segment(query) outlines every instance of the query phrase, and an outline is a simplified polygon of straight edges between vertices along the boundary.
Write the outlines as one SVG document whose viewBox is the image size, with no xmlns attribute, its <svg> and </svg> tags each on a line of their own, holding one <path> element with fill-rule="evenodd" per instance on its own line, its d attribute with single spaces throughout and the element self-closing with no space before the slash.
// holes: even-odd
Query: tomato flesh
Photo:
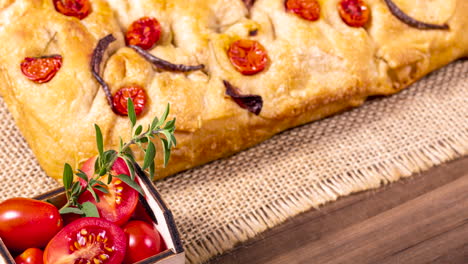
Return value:
<svg viewBox="0 0 468 264">
<path fill-rule="evenodd" d="M 132 216 L 138 202 L 138 192 L 119 179 L 114 177 L 108 187 L 109 194 L 104 193 L 98 190 L 94 190 L 101 200 L 97 203 L 92 195 L 88 190 L 79 197 L 78 202 L 81 203 L 88 201 L 96 205 L 100 216 L 101 217 L 109 221 L 118 225 L 124 224 Z M 124 160 L 119 157 L 115 162 L 112 168 L 113 172 L 113 175 L 125 174 L 130 175 L 128 168 Z M 82 171 L 86 173 L 88 177 L 93 177 L 94 171 L 94 165 L 97 157 L 93 157 L 83 164 Z M 107 183 L 107 176 L 103 176 L 102 181 Z M 80 179 L 83 183 L 84 181 Z"/>
<path fill-rule="evenodd" d="M 369 9 L 367 5 L 364 1 L 360 0 L 341 0 L 338 4 L 338 10 L 341 17 L 344 22 L 348 25 L 352 27 L 361 27 L 365 25 L 369 19 L 370 13 Z"/>
<path fill-rule="evenodd" d="M 157 19 L 150 17 L 142 17 L 131 24 L 128 29 L 125 36 L 127 45 L 135 45 L 140 47 L 146 50 L 151 49 L 159 39 L 161 34 L 161 27 L 159 22 Z"/>
<path fill-rule="evenodd" d="M 142 221 L 136 220 L 127 223 L 123 228 L 126 235 L 127 241 L 127 250 L 123 264 L 131 264 L 155 255 L 161 252 L 162 248 L 162 240 L 160 235 L 155 229 L 152 225 Z"/>
<path fill-rule="evenodd" d="M 44 264 L 71 264 L 91 263 L 112 264 L 120 264 L 124 259 L 126 248 L 125 234 L 121 228 L 114 224 L 101 218 L 86 217 L 78 219 L 61 230 L 48 244 L 44 253 Z"/>
<path fill-rule="evenodd" d="M 134 105 L 135 114 L 140 115 L 143 111 L 145 107 L 147 99 L 146 93 L 143 88 L 137 85 L 133 85 L 131 86 L 127 86 L 120 89 L 113 95 L 113 109 L 116 114 L 124 116 L 128 115 L 127 102 L 128 98 L 130 98 Z"/>
<path fill-rule="evenodd" d="M 25 198 L 11 198 L 0 203 L 0 236 L 9 250 L 15 252 L 21 252 L 29 248 L 43 248 L 48 242 L 63 226 L 63 221 L 57 208 L 51 204 L 33 199 Z"/>
<path fill-rule="evenodd" d="M 59 55 L 51 55 L 53 56 L 39 57 L 27 57 L 22 61 L 20 65 L 22 73 L 30 80 L 36 83 L 45 83 L 50 81 L 56 74 L 62 66 L 62 57 Z"/>
<path fill-rule="evenodd" d="M 227 54 L 231 62 L 235 69 L 245 75 L 252 75 L 262 71 L 265 68 L 268 61 L 267 53 L 265 49 L 259 42 L 252 40 L 245 39 L 241 39 L 236 41 L 231 44 L 229 50 L 228 48 Z"/>
<path fill-rule="evenodd" d="M 37 248 L 30 248 L 26 250 L 21 254 L 15 258 L 15 263 L 18 264 L 43 264 L 43 251 Z"/>
</svg>

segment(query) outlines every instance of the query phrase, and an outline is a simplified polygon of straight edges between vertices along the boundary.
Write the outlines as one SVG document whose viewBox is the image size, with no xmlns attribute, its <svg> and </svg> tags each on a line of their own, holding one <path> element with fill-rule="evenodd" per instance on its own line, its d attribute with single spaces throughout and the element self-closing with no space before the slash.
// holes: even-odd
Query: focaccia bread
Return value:
<svg viewBox="0 0 468 264">
<path fill-rule="evenodd" d="M 260 142 L 283 130 L 306 123 L 361 104 L 368 96 L 394 94 L 432 71 L 458 58 L 468 56 L 468 1 L 464 0 L 260 0 L 254 1 L 224 0 L 0 0 L 0 92 L 21 131 L 47 174 L 59 180 L 65 162 L 77 166 L 89 157 L 96 154 L 94 122 L 101 127 L 107 148 L 118 148 L 119 135 L 126 141 L 129 137 L 129 121 L 111 101 L 122 87 L 140 87 L 146 96 L 137 123 L 146 124 L 162 113 L 167 103 L 172 104 L 170 117 L 177 117 L 176 136 L 178 144 L 167 167 L 158 169 L 159 178 L 235 153 Z M 105 50 L 99 71 L 110 93 L 106 92 L 93 74 L 91 61 L 98 45 L 109 33 L 116 39 Z M 143 19 L 152 19 L 154 43 L 133 43 L 130 36 Z M 148 60 L 148 53 L 173 64 L 193 66 L 191 70 L 181 71 L 157 66 Z M 34 59 L 45 59 L 42 72 L 31 66 Z M 44 75 L 35 79 L 34 74 Z"/>
</svg>

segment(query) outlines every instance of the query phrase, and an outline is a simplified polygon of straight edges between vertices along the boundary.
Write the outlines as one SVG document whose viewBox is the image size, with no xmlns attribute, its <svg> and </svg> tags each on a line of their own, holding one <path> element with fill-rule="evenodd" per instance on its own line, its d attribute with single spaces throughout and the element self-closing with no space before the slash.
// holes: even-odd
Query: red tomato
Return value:
<svg viewBox="0 0 468 264">
<path fill-rule="evenodd" d="M 101 218 L 85 217 L 77 220 L 62 229 L 48 244 L 44 253 L 44 264 L 67 264 L 72 263 L 81 264 L 90 263 L 113 264 L 121 264 L 124 258 L 126 247 L 125 234 L 120 227 L 112 223 Z"/>
<path fill-rule="evenodd" d="M 138 200 L 138 192 L 117 178 L 114 177 L 112 181 L 108 186 L 109 193 L 106 194 L 96 190 L 96 194 L 100 197 L 100 202 L 97 203 L 90 192 L 86 191 L 79 197 L 78 202 L 81 203 L 89 201 L 96 205 L 99 213 L 101 217 L 109 221 L 118 225 L 124 224 L 131 216 L 135 210 Z M 118 158 L 112 167 L 114 175 L 124 174 L 131 175 L 124 160 L 120 158 Z M 82 171 L 86 173 L 88 177 L 92 177 L 94 173 L 94 165 L 97 157 L 91 158 L 83 164 Z M 104 176 L 100 179 L 107 184 L 107 176 Z"/>
<path fill-rule="evenodd" d="M 161 34 L 161 28 L 160 24 L 157 19 L 150 17 L 142 17 L 131 24 L 128 29 L 125 36 L 127 45 L 135 45 L 140 47 L 146 50 L 151 49 L 159 39 Z"/>
<path fill-rule="evenodd" d="M 352 27 L 361 27 L 365 25 L 369 19 L 370 13 L 369 9 L 365 2 L 361 0 L 343 0 L 338 3 L 338 10 L 341 17 L 344 22 L 348 25 Z"/>
<path fill-rule="evenodd" d="M 53 56 L 37 57 L 27 57 L 22 61 L 20 65 L 22 73 L 29 79 L 34 82 L 39 83 L 45 83 L 51 80 L 56 74 L 62 65 L 62 57 L 59 55 L 51 55 Z"/>
<path fill-rule="evenodd" d="M 37 248 L 29 248 L 20 255 L 15 258 L 15 263 L 18 264 L 43 264 L 43 251 Z"/>
<path fill-rule="evenodd" d="M 286 10 L 295 14 L 303 19 L 311 21 L 315 21 L 319 19 L 320 17 L 320 5 L 318 1 L 316 0 L 286 0 L 285 4 Z"/>
<path fill-rule="evenodd" d="M 82 19 L 86 18 L 91 12 L 91 4 L 89 0 L 53 0 L 54 5 L 56 10 L 64 15 L 68 16 L 72 16 L 77 18 L 81 20 Z"/>
<path fill-rule="evenodd" d="M 259 42 L 252 40 L 245 39 L 241 39 L 236 41 L 231 44 L 227 52 L 229 58 L 232 64 L 236 69 L 238 71 L 245 75 L 252 75 L 261 71 L 265 68 L 268 61 L 267 53 L 265 49 Z"/>
<path fill-rule="evenodd" d="M 130 98 L 134 105 L 135 114 L 138 115 L 142 113 L 146 104 L 147 98 L 146 94 L 143 88 L 137 85 L 133 85 L 131 86 L 127 86 L 120 89 L 113 95 L 113 108 L 114 112 L 120 115 L 126 116 L 128 114 L 127 103 L 128 98 Z"/>
<path fill-rule="evenodd" d="M 21 252 L 29 248 L 43 248 L 48 242 L 63 226 L 63 221 L 56 207 L 48 203 L 27 198 L 11 198 L 0 203 L 0 236 L 10 251 Z"/>
<path fill-rule="evenodd" d="M 127 223 L 123 228 L 127 238 L 127 251 L 125 257 L 124 264 L 131 264 L 155 255 L 161 252 L 162 246 L 160 234 L 155 229 L 152 225 L 142 221 L 135 220 Z"/>
<path fill-rule="evenodd" d="M 147 211 L 145 207 L 143 206 L 141 202 L 138 202 L 138 203 L 134 212 L 131 218 L 131 220 L 139 220 L 152 224 L 153 221 Z"/>
</svg>

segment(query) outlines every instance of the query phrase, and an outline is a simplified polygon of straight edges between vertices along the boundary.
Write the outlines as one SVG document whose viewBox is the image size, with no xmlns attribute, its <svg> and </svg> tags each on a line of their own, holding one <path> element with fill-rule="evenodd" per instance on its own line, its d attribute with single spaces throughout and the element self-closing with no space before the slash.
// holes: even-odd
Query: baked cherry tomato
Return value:
<svg viewBox="0 0 468 264">
<path fill-rule="evenodd" d="M 286 0 L 285 4 L 286 10 L 287 10 L 306 20 L 313 21 L 315 21 L 319 19 L 320 15 L 320 5 L 318 1 L 316 0 Z"/>
<path fill-rule="evenodd" d="M 0 203 L 0 236 L 7 247 L 10 251 L 21 252 L 29 248 L 43 248 L 48 242 L 63 226 L 63 221 L 57 208 L 51 204 L 33 199 L 25 198 L 11 198 Z"/>
<path fill-rule="evenodd" d="M 123 264 L 131 264 L 155 255 L 161 252 L 161 238 L 159 233 L 155 229 L 152 225 L 142 221 L 134 220 L 136 221 L 131 221 L 124 225 L 123 229 L 126 235 L 127 241 L 127 250 Z"/>
<path fill-rule="evenodd" d="M 146 93 L 144 89 L 137 85 L 133 85 L 131 86 L 127 86 L 120 89 L 113 95 L 113 108 L 115 113 L 121 115 L 125 116 L 128 114 L 127 103 L 127 98 L 131 98 L 134 105 L 135 113 L 137 115 L 141 114 L 145 108 L 147 97 Z"/>
<path fill-rule="evenodd" d="M 34 82 L 39 83 L 45 83 L 51 80 L 56 74 L 62 66 L 62 57 L 59 55 L 51 55 L 53 56 L 35 57 L 27 57 L 20 63 L 22 73 L 29 79 Z"/>
<path fill-rule="evenodd" d="M 126 33 L 126 41 L 127 45 L 135 45 L 140 47 L 146 50 L 151 49 L 156 43 L 159 39 L 161 34 L 161 28 L 160 24 L 157 19 L 150 17 L 142 17 L 131 24 L 128 29 Z"/>
<path fill-rule="evenodd" d="M 68 16 L 72 16 L 77 18 L 81 20 L 82 19 L 86 18 L 91 12 L 91 4 L 89 0 L 53 0 L 54 5 L 56 10 L 64 15 Z"/>
<path fill-rule="evenodd" d="M 235 69 L 245 75 L 252 75 L 261 71 L 265 68 L 268 61 L 267 53 L 265 49 L 259 42 L 252 40 L 245 39 L 241 39 L 236 41 L 231 44 L 229 48 L 227 53 L 230 60 Z"/>
<path fill-rule="evenodd" d="M 365 2 L 361 0 L 341 0 L 338 4 L 338 10 L 341 17 L 344 22 L 348 25 L 352 27 L 361 27 L 365 25 L 369 19 L 369 13 L 370 15 L 369 9 Z"/>
<path fill-rule="evenodd" d="M 89 201 L 96 205 L 100 216 L 101 217 L 117 225 L 122 225 L 132 216 L 138 202 L 138 192 L 119 179 L 114 177 L 108 187 L 109 194 L 104 193 L 98 190 L 94 190 L 101 200 L 97 203 L 90 192 L 86 191 L 78 199 L 79 203 Z M 115 162 L 112 168 L 113 172 L 113 175 L 125 174 L 130 175 L 128 168 L 124 160 L 119 157 Z M 88 177 L 93 177 L 96 157 L 94 157 L 83 163 L 82 171 L 87 174 Z M 100 179 L 107 184 L 107 177 L 106 175 Z M 85 183 L 81 178 L 80 180 L 84 185 Z"/>
<path fill-rule="evenodd" d="M 15 263 L 18 264 L 43 264 L 43 251 L 37 248 L 30 248 L 26 250 L 20 255 L 15 258 Z"/>
<path fill-rule="evenodd" d="M 47 245 L 44 252 L 44 264 L 83 264 L 88 263 L 92 264 L 96 263 L 107 264 L 121 264 L 125 255 L 126 245 L 125 234 L 121 228 L 114 224 L 101 218 L 85 217 L 77 220 L 65 227 L 58 233 L 57 233 Z"/>
</svg>

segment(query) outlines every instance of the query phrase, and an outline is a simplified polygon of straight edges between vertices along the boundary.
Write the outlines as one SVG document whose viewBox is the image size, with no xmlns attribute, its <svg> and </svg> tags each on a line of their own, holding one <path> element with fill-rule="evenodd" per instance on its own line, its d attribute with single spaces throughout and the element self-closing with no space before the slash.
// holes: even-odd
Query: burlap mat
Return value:
<svg viewBox="0 0 468 264">
<path fill-rule="evenodd" d="M 299 213 L 352 192 L 373 188 L 468 153 L 468 61 L 458 61 L 436 72 L 397 95 L 372 100 L 362 107 L 327 119 L 287 131 L 257 146 L 228 159 L 217 161 L 202 167 L 185 172 L 156 183 L 157 187 L 174 213 L 190 262 L 196 263 L 223 252 L 235 245 Z M 0 99 L 0 149 L 0 200 L 14 196 L 33 196 L 58 186 L 55 182 L 45 176 L 14 124 L 3 103 Z"/>
</svg>

